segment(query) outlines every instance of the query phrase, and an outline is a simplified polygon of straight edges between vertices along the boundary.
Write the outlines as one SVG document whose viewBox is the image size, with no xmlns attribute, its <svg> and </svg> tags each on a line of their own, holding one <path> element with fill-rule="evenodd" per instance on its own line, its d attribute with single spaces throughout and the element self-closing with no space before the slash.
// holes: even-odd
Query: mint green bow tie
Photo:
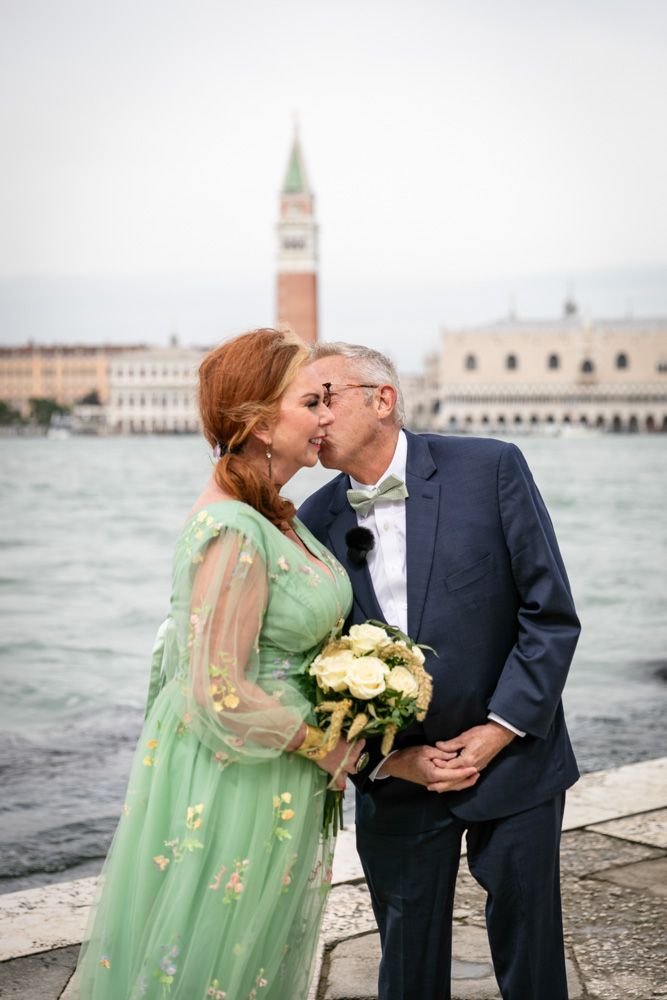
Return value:
<svg viewBox="0 0 667 1000">
<path fill-rule="evenodd" d="M 391 474 L 372 490 L 347 489 L 347 498 L 353 510 L 361 516 L 365 516 L 379 499 L 390 500 L 406 499 L 409 495 L 403 480 Z"/>
</svg>

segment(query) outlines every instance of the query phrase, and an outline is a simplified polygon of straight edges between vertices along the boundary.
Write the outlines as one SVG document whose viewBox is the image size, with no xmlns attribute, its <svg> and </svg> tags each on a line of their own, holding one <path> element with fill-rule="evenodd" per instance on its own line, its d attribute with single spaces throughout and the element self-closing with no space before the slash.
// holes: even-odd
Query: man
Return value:
<svg viewBox="0 0 667 1000">
<path fill-rule="evenodd" d="M 486 922 L 496 975 L 504 1000 L 567 1000 L 560 900 L 559 845 L 565 791 L 579 776 L 563 717 L 561 694 L 579 633 L 579 624 L 551 522 L 521 452 L 511 444 L 493 440 L 417 435 L 402 430 L 403 406 L 399 382 L 391 362 L 375 351 L 347 344 L 318 344 L 312 351 L 334 418 L 322 446 L 321 464 L 343 472 L 304 503 L 298 515 L 349 571 L 355 600 L 346 627 L 372 618 L 400 626 L 413 640 L 432 647 L 438 655 L 427 653 L 426 668 L 433 677 L 434 694 L 427 717 L 397 736 L 394 753 L 383 761 L 378 740 L 367 740 L 370 762 L 357 779 L 357 842 L 381 935 L 380 1000 L 450 1000 L 452 909 L 462 834 L 466 834 L 468 868 L 487 892 Z M 351 547 L 348 531 L 365 527 L 373 535 L 374 547 L 359 561 L 359 530 Z M 358 512 L 349 505 L 348 489 L 368 491 L 351 495 Z"/>
</svg>

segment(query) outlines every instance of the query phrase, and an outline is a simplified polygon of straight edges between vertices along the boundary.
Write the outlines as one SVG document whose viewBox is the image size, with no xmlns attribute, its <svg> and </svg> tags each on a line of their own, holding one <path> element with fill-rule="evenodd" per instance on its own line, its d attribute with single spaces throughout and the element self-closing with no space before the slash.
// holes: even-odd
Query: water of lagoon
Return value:
<svg viewBox="0 0 667 1000">
<path fill-rule="evenodd" d="M 2 622 L 1 649 L 0 762 L 4 793 L 0 807 L 0 893 L 96 873 L 110 841 L 122 805 L 131 758 L 141 725 L 154 633 L 168 609 L 172 549 L 183 520 L 211 471 L 210 451 L 199 437 L 130 438 L 0 439 L 3 470 L 0 515 Z M 595 770 L 667 754 L 667 435 L 563 438 L 527 437 L 519 441 L 551 512 L 584 628 L 563 700 L 581 771 Z M 302 471 L 284 490 L 297 503 L 331 476 L 319 468 Z"/>
</svg>

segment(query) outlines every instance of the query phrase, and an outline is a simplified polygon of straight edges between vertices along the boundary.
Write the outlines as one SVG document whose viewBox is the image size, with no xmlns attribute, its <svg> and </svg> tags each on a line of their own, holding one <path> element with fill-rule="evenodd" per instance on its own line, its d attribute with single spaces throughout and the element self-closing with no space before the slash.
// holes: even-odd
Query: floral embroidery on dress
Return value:
<svg viewBox="0 0 667 1000">
<path fill-rule="evenodd" d="M 174 863 L 181 863 L 186 852 L 193 853 L 195 849 L 203 849 L 204 845 L 192 835 L 188 835 L 183 840 L 176 838 L 170 841 L 165 841 L 163 846 L 172 848 Z M 201 814 L 204 808 L 203 803 L 195 806 L 189 806 L 187 810 L 186 819 L 186 828 L 194 832 L 201 826 L 202 822 Z M 153 861 L 160 867 L 158 859 L 164 860 L 160 854 Z M 166 866 L 160 870 L 165 870 Z"/>
<path fill-rule="evenodd" d="M 256 985 L 254 986 L 244 1000 L 254 1000 L 257 994 L 257 989 L 268 985 L 267 980 L 263 978 L 264 969 L 261 968 L 255 980 Z"/>
<path fill-rule="evenodd" d="M 100 960 L 100 965 L 105 968 L 110 969 L 111 965 L 109 958 L 107 956 L 103 956 Z"/>
<path fill-rule="evenodd" d="M 218 768 L 222 771 L 232 763 L 230 759 L 228 754 L 221 750 L 218 750 L 211 758 L 211 760 L 216 761 L 218 765 Z"/>
<path fill-rule="evenodd" d="M 165 952 L 156 969 L 154 970 L 153 975 L 163 986 L 162 996 L 165 997 L 170 990 L 178 968 L 173 960 L 179 956 L 179 950 L 178 946 L 174 945 L 169 944 L 160 946 L 160 950 Z M 180 938 L 180 934 L 176 937 Z"/>
<path fill-rule="evenodd" d="M 319 895 L 326 895 L 330 891 L 332 884 L 332 868 L 333 867 L 329 866 L 326 873 L 323 878 L 319 890 Z"/>
<path fill-rule="evenodd" d="M 241 703 L 236 693 L 237 689 L 228 679 L 229 671 L 228 664 L 221 668 L 212 663 L 209 667 L 209 676 L 216 679 L 210 685 L 208 692 L 213 699 L 216 711 L 221 712 L 226 708 L 234 710 Z M 231 659 L 231 655 L 223 651 L 218 656 L 219 660 Z"/>
<path fill-rule="evenodd" d="M 280 842 L 287 839 L 291 839 L 291 833 L 285 828 L 280 826 L 281 821 L 287 822 L 293 818 L 295 814 L 294 810 L 285 808 L 285 806 L 290 804 L 292 796 L 290 792 L 285 792 L 279 795 L 274 795 L 273 800 L 273 809 L 272 826 L 269 838 L 266 843 L 266 850 L 270 853 L 273 849 L 272 837 L 276 839 Z"/>
<path fill-rule="evenodd" d="M 282 886 L 281 893 L 285 893 L 289 891 L 289 887 L 291 883 L 291 871 L 297 859 L 298 855 L 294 853 L 290 862 L 281 878 Z"/>
<path fill-rule="evenodd" d="M 227 589 L 231 589 L 232 585 L 237 582 L 245 580 L 249 567 L 253 564 L 254 558 L 251 551 L 246 551 L 252 547 L 252 539 L 246 536 L 239 545 L 239 551 L 237 556 L 236 563 L 231 572 L 231 579 L 227 584 Z"/>
<path fill-rule="evenodd" d="M 225 894 L 222 900 L 223 904 L 230 904 L 239 900 L 244 888 L 243 877 L 249 864 L 249 859 L 242 860 L 237 858 L 234 863 L 235 868 L 228 881 L 225 886 Z"/>
<path fill-rule="evenodd" d="M 143 759 L 142 762 L 143 765 L 149 767 L 156 763 L 158 755 L 151 756 L 147 754 Z M 158 740 L 154 739 L 146 742 L 146 747 L 151 750 L 155 750 L 158 745 Z"/>
<path fill-rule="evenodd" d="M 211 610 L 211 605 L 203 607 L 193 607 L 190 617 L 190 627 L 187 646 L 191 649 L 201 646 L 201 634 L 205 626 Z"/>
<path fill-rule="evenodd" d="M 219 989 L 219 981 L 215 978 L 211 983 L 211 984 L 206 994 L 207 997 L 212 997 L 216 1000 L 222 1000 L 227 996 L 226 992 Z"/>
<path fill-rule="evenodd" d="M 285 679 L 289 670 L 291 669 L 292 665 L 289 659 L 287 657 L 283 658 L 274 659 L 273 662 L 277 667 L 272 672 L 273 679 L 281 680 Z"/>
<path fill-rule="evenodd" d="M 322 581 L 321 577 L 317 573 L 311 566 L 303 566 L 299 568 L 299 572 L 306 574 L 308 578 L 308 583 L 312 588 L 320 585 Z"/>
<path fill-rule="evenodd" d="M 329 563 L 339 574 L 344 576 L 346 573 L 346 571 L 340 562 L 333 557 L 326 549 L 322 549 L 322 556 L 324 561 Z"/>
<path fill-rule="evenodd" d="M 206 531 L 209 531 L 211 537 L 216 537 L 223 526 L 221 522 L 215 523 L 215 519 L 209 514 L 207 510 L 202 510 L 193 518 L 183 536 L 182 542 L 188 555 L 192 553 L 193 541 L 199 542 L 204 536 Z M 203 561 L 203 557 L 199 556 L 195 556 L 192 562 L 199 562 Z"/>
<path fill-rule="evenodd" d="M 280 555 L 277 561 L 280 569 L 286 572 L 290 571 L 290 566 L 286 559 L 284 555 Z"/>
</svg>

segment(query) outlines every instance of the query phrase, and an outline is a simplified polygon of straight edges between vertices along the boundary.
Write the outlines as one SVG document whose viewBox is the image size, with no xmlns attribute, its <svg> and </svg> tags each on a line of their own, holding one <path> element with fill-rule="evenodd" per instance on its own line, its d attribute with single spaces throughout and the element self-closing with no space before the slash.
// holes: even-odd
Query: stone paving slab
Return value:
<svg viewBox="0 0 667 1000">
<path fill-rule="evenodd" d="M 618 837 L 628 841 L 635 841 L 639 843 L 652 845 L 660 848 L 667 849 L 667 809 L 660 809 L 654 811 L 610 821 L 588 827 L 591 830 L 614 837 Z"/>
<path fill-rule="evenodd" d="M 574 787 L 567 792 L 563 829 L 568 830 L 649 811 L 667 808 L 667 757 L 628 765 L 608 770 L 583 775 Z"/>
<path fill-rule="evenodd" d="M 563 834 L 561 842 L 561 872 L 563 876 L 569 874 L 583 876 L 616 867 L 664 856 L 664 852 L 655 848 L 600 834 L 588 828 Z"/>
<path fill-rule="evenodd" d="M 647 1000 L 667 994 L 667 937 L 665 933 L 665 898 L 646 892 L 641 884 L 623 888 L 597 876 L 591 878 L 567 876 L 563 879 L 563 891 L 566 946 L 570 949 L 584 980 L 586 995 L 594 1000 Z M 627 869 L 617 868 L 613 872 L 621 872 Z"/>
<path fill-rule="evenodd" d="M 377 1000 L 377 972 L 381 955 L 379 934 L 376 932 L 350 939 L 338 945 L 331 954 L 326 974 L 326 986 L 320 994 L 321 1000 Z M 452 1000 L 501 1000 L 501 995 L 496 982 L 486 932 L 478 927 L 455 926 L 453 931 Z M 583 1000 L 583 989 L 573 961 L 567 959 L 568 990 L 570 1000 Z"/>
<path fill-rule="evenodd" d="M 667 897 L 667 857 L 662 857 L 641 862 L 600 872 L 591 877 L 613 883 L 619 886 L 633 889 L 640 893 L 654 895 L 660 897 Z M 667 923 L 663 916 L 663 932 L 667 933 L 666 927 Z M 665 971 L 667 981 L 667 967 Z"/>
<path fill-rule="evenodd" d="M 14 959 L 0 963 L 0 997 L 5 998 L 15 997 L 24 1000 L 55 1000 L 60 997 L 76 966 L 80 945 L 77 945 Z"/>
<path fill-rule="evenodd" d="M 89 909 L 93 899 L 96 877 L 0 896 L 0 919 L 2 927 L 0 942 L 0 961 L 74 944 L 80 944 L 84 933 Z"/>
</svg>

